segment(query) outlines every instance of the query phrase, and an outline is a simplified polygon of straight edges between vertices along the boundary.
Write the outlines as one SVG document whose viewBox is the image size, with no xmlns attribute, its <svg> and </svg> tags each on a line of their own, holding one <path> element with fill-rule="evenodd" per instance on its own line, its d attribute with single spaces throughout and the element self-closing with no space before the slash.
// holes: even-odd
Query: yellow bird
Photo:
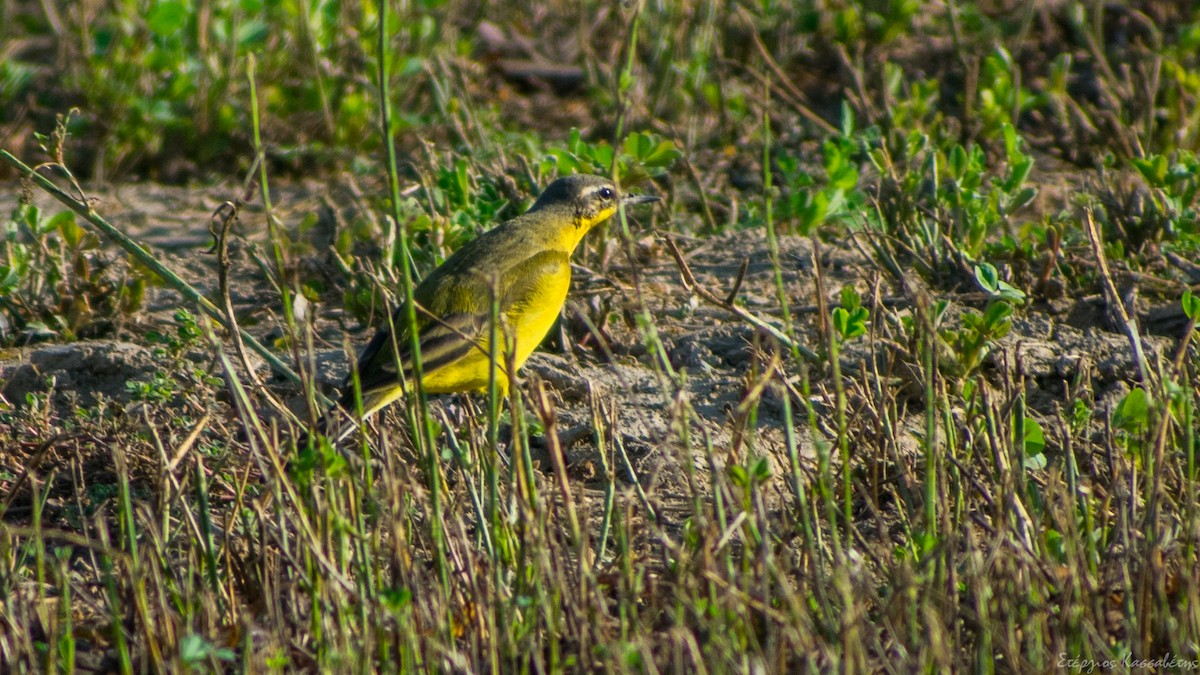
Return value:
<svg viewBox="0 0 1200 675">
<path fill-rule="evenodd" d="M 416 324 L 425 392 L 433 394 L 487 390 L 490 370 L 492 296 L 496 291 L 500 341 L 496 374 L 499 392 L 506 393 L 512 373 L 505 372 L 510 361 L 518 370 L 551 329 L 566 299 L 571 281 L 570 257 L 589 230 L 611 217 L 621 204 L 627 206 L 658 201 L 659 197 L 621 194 L 609 178 L 581 174 L 560 178 L 549 185 L 527 213 L 500 224 L 457 250 L 414 289 Z M 406 307 L 402 306 L 392 315 L 391 324 L 380 329 L 359 356 L 357 368 L 364 416 L 369 416 L 403 396 L 413 377 Z M 339 406 L 353 412 L 356 396 L 351 373 L 345 380 Z"/>
</svg>

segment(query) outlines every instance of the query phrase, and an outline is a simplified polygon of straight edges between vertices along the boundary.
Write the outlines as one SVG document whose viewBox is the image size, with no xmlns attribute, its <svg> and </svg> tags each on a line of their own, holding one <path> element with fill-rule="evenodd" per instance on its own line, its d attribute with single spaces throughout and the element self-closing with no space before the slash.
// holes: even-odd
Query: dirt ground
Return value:
<svg viewBox="0 0 1200 675">
<path fill-rule="evenodd" d="M 613 236 L 608 250 L 596 235 L 580 256 L 565 317 L 522 371 L 527 393 L 543 382 L 555 410 L 555 425 L 572 485 L 597 531 L 606 488 L 605 457 L 598 452 L 595 420 L 603 417 L 612 474 L 642 500 L 637 549 L 649 552 L 659 537 L 677 539 L 685 529 L 695 494 L 709 492 L 709 473 L 754 457 L 766 457 L 773 477 L 761 497 L 772 511 L 789 504 L 785 404 L 791 402 L 803 472 L 815 476 L 820 461 L 800 392 L 807 377 L 813 422 L 825 438 L 837 437 L 837 394 L 827 357 L 799 366 L 770 336 L 689 289 L 667 243 L 643 213 L 628 250 Z M 130 472 L 135 491 L 153 494 L 156 465 L 179 461 L 190 441 L 181 419 L 209 419 L 203 432 L 224 447 L 239 447 L 239 428 L 226 386 L 206 375 L 220 373 L 212 351 L 202 339 L 179 358 L 166 358 L 146 339 L 149 331 L 173 332 L 181 298 L 170 287 L 150 287 L 143 308 L 106 338 L 68 343 L 36 343 L 0 352 L 0 391 L 11 405 L 0 443 L 11 444 L 0 470 L 20 482 L 27 469 L 51 478 L 41 518 L 68 532 L 78 526 L 80 492 L 114 485 L 120 470 L 108 445 L 167 429 L 163 458 L 147 448 Z M 962 313 L 986 306 L 984 293 L 964 282 L 953 291 L 926 289 L 915 274 L 889 278 L 854 237 L 814 249 L 809 238 L 782 236 L 778 244 L 784 286 L 799 343 L 824 356 L 818 299 L 824 294 L 827 313 L 848 283 L 856 288 L 872 315 L 867 336 L 845 343 L 839 363 L 846 385 L 847 431 L 858 477 L 889 495 L 919 488 L 926 418 L 920 358 L 901 324 L 923 304 L 949 300 L 946 323 L 959 326 Z M 1060 428 L 1074 401 L 1083 400 L 1096 412 L 1085 435 L 1103 448 L 1104 420 L 1138 378 L 1129 341 L 1113 324 L 1100 294 L 1072 298 L 1048 293 L 1016 311 L 1012 330 L 987 355 L 980 373 L 998 388 L 1024 385 L 1029 414 L 1047 429 Z M 210 253 L 209 215 L 238 189 L 221 186 L 199 189 L 133 184 L 95 192 L 95 210 L 149 248 L 186 280 L 215 297 L 217 261 Z M 737 303 L 761 319 L 779 326 L 781 311 L 769 244 L 763 232 L 736 232 L 704 238 L 673 236 L 697 283 L 719 298 L 731 293 L 744 263 Z M 264 213 L 256 204 L 244 211 L 232 252 L 232 300 L 243 327 L 267 345 L 284 334 L 279 298 L 254 259 L 254 247 L 267 243 Z M 320 386 L 332 396 L 349 364 L 348 348 L 359 349 L 374 331 L 342 311 L 336 287 L 306 312 L 314 321 L 316 374 Z M 356 206 L 321 184 L 276 186 L 273 193 L 280 221 L 313 244 L 296 263 L 305 274 L 321 275 L 329 234 L 320 226 L 301 232 L 294 226 L 310 214 L 351 213 Z M 1173 359 L 1182 323 L 1175 302 L 1134 301 L 1141 324 L 1161 334 L 1143 338 L 1150 360 Z M 856 499 L 855 517 L 893 542 L 901 530 L 897 499 Z M 420 460 L 403 450 L 406 423 L 395 405 L 372 422 L 412 465 Z M 434 399 L 436 419 L 453 420 L 480 406 L 479 397 L 445 396 Z M 255 361 L 259 376 L 296 410 L 302 410 L 300 390 Z M 787 372 L 790 391 L 774 383 L 764 390 L 752 417 L 741 404 L 775 367 Z M 166 401 L 135 400 L 134 392 L 163 378 L 183 384 Z M 530 440 L 533 457 L 550 482 L 553 465 L 546 435 L 534 433 Z M 113 656 L 98 638 L 95 650 L 81 641 L 78 662 L 103 669 Z M 29 489 L 7 495 L 9 523 L 31 514 Z M 233 452 L 222 459 L 233 475 L 252 475 L 257 468 L 249 453 Z M 633 322 L 643 306 L 652 313 L 660 351 Z M 679 429 L 686 428 L 693 461 L 685 467 Z M 1092 472 L 1102 463 L 1090 448 L 1079 459 Z M 23 405 L 31 391 L 46 403 L 33 411 Z M 0 192 L 0 203 L 15 204 L 18 194 Z M 663 362 L 685 378 L 667 378 Z M 537 404 L 527 395 L 526 409 L 533 418 Z M 598 336 L 579 318 L 585 314 L 598 329 Z M 938 411 L 957 418 L 963 411 Z M 236 497 L 222 496 L 231 509 Z"/>
<path fill-rule="evenodd" d="M 636 223 L 632 259 L 613 237 L 604 256 L 595 242 L 578 261 L 566 318 L 524 368 L 524 378 L 544 380 L 554 400 L 570 473 L 581 481 L 598 480 L 592 423 L 596 406 L 612 415 L 638 481 L 666 502 L 683 491 L 675 453 L 662 451 L 679 419 L 681 396 L 691 404 L 694 437 L 735 454 L 746 451 L 746 444 L 777 462 L 785 462 L 783 409 L 777 392 L 768 391 L 752 434 L 745 434 L 737 406 L 777 346 L 766 334 L 688 290 L 662 236 Z M 914 308 L 917 294 L 951 301 L 950 320 L 965 308 L 983 306 L 985 299 L 973 288 L 952 295 L 922 289 L 913 277 L 903 284 L 883 276 L 854 239 L 823 247 L 817 261 L 807 238 L 782 236 L 779 251 L 790 310 L 800 329 L 797 340 L 821 353 L 814 266 L 819 263 L 828 304 L 834 307 L 841 287 L 853 283 L 871 310 L 874 328 L 868 338 L 849 343 L 842 355 L 841 370 L 853 376 L 848 392 L 851 408 L 850 427 L 863 444 L 883 443 L 904 453 L 916 449 L 924 418 L 916 365 L 894 326 Z M 1038 299 L 1016 315 L 1013 331 L 989 354 L 984 372 L 1013 368 L 1025 377 L 1032 413 L 1048 419 L 1061 412 L 1068 394 L 1086 390 L 1101 406 L 1119 399 L 1135 376 L 1128 339 L 1107 326 L 1102 297 Z M 0 385 L 7 400 L 21 406 L 27 392 L 45 391 L 47 378 L 54 377 L 53 415 L 68 419 L 77 406 L 131 412 L 131 381 L 149 381 L 165 366 L 141 337 L 151 329 L 169 333 L 180 299 L 174 290 L 159 285 L 148 292 L 145 309 L 110 338 L 66 344 L 34 344 L 0 353 Z M 237 190 L 230 185 L 199 189 L 132 184 L 96 191 L 95 210 L 147 246 L 186 280 L 215 296 L 216 257 L 210 253 L 209 215 Z M 775 323 L 781 315 L 768 243 L 762 232 L 738 232 L 704 239 L 676 236 L 678 246 L 700 285 L 723 297 L 731 290 L 744 260 L 747 266 L 737 297 L 746 310 Z M 252 204 L 243 214 L 233 255 L 231 296 L 244 327 L 266 343 L 283 332 L 279 300 L 247 250 L 267 240 L 263 209 Z M 335 292 L 316 309 L 318 381 L 328 393 L 341 383 L 348 362 L 344 344 L 362 347 L 373 329 L 360 325 L 339 309 Z M 322 185 L 291 184 L 272 188 L 278 216 L 285 225 L 300 223 L 309 213 L 354 208 L 337 202 L 338 191 Z M 891 386 L 910 393 L 891 438 L 879 439 L 880 420 L 870 419 L 872 392 L 866 373 L 878 373 Z M 671 368 L 686 371 L 686 389 L 677 392 L 653 365 L 658 357 L 632 324 L 642 303 L 651 311 Z M 810 369 L 812 400 L 820 424 L 833 405 L 827 364 L 813 363 Z M 1143 321 L 1169 334 L 1181 326 L 1170 312 L 1142 306 Z M 1147 340 L 1153 358 L 1171 358 L 1177 341 L 1169 335 Z M 313 238 L 315 254 L 301 261 L 302 270 L 321 266 L 321 226 L 301 235 Z M 191 353 L 189 362 L 206 369 L 214 366 L 210 353 Z M 299 404 L 296 388 L 275 379 L 279 394 Z M 599 320 L 601 340 L 590 334 L 580 314 Z M 814 457 L 808 433 L 797 435 L 803 455 Z M 16 204 L 16 191 L 0 192 L 0 203 Z M 384 416 L 385 424 L 402 425 L 397 416 Z M 453 407 L 457 397 L 442 397 Z"/>
</svg>

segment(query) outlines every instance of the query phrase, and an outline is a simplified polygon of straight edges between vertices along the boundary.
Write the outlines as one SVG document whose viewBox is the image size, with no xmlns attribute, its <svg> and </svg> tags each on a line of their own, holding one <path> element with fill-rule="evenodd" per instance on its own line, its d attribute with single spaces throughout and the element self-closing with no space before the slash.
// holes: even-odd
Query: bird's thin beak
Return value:
<svg viewBox="0 0 1200 675">
<path fill-rule="evenodd" d="M 623 206 L 631 206 L 646 203 L 652 203 L 661 201 L 660 197 L 652 195 L 647 195 L 625 194 L 622 199 Z"/>
</svg>

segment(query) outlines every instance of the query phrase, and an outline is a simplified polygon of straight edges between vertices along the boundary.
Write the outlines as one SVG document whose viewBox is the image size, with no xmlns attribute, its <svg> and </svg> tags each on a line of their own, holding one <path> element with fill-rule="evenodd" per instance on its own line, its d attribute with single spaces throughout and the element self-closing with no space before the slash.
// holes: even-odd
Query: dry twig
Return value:
<svg viewBox="0 0 1200 675">
<path fill-rule="evenodd" d="M 744 263 L 735 281 L 735 286 L 725 299 L 699 284 L 672 237 L 665 233 L 660 233 L 676 263 L 680 271 L 683 283 L 687 290 L 694 292 L 707 302 L 731 313 L 746 322 L 768 333 L 791 349 L 795 349 L 806 359 L 812 362 L 817 362 L 821 360 L 817 354 L 803 345 L 797 344 L 780 329 L 741 306 L 734 304 L 733 300 L 741 286 L 747 265 Z"/>
</svg>

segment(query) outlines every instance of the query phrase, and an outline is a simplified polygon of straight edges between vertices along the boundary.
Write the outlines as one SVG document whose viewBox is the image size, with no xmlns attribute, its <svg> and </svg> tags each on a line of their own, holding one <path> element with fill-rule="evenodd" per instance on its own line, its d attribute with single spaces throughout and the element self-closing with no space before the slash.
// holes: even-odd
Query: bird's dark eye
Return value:
<svg viewBox="0 0 1200 675">
<path fill-rule="evenodd" d="M 612 199 L 614 196 L 614 192 L 611 188 L 606 187 L 599 189 L 599 194 L 601 198 L 606 199 Z"/>
</svg>

